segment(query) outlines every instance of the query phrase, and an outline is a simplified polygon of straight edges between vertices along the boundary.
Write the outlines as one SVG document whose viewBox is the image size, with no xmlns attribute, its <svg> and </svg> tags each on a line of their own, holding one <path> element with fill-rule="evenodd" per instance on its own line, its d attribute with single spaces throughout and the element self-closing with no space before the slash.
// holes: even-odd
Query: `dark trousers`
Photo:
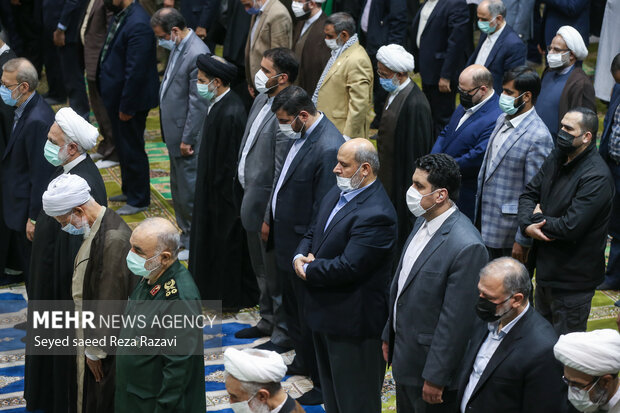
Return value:
<svg viewBox="0 0 620 413">
<path fill-rule="evenodd" d="M 79 115 L 87 119 L 90 111 L 84 77 L 83 52 L 81 44 L 77 43 L 66 43 L 64 47 L 60 47 L 56 48 L 59 58 L 65 90 L 69 100 L 70 107 Z"/>
<path fill-rule="evenodd" d="M 22 50 L 16 50 L 18 55 L 27 58 L 35 67 L 40 75 L 43 65 L 43 52 L 44 48 L 42 45 L 42 24 L 41 5 L 34 0 L 22 0 L 20 6 L 11 5 L 12 16 L 15 28 L 22 42 Z"/>
<path fill-rule="evenodd" d="M 452 115 L 455 109 L 455 102 L 457 85 L 452 82 L 450 86 L 452 92 L 446 93 L 440 92 L 438 85 L 423 84 L 422 89 L 429 102 L 431 108 L 433 121 L 434 135 L 438 136 L 443 129 L 449 122 Z"/>
<path fill-rule="evenodd" d="M 32 243 L 27 239 L 25 229 L 24 227 L 24 231 L 18 231 L 10 230 L 10 237 L 9 241 L 11 254 L 15 254 L 14 260 L 20 267 L 19 269 L 23 271 L 25 286 L 29 297 L 32 296 L 30 289 L 29 274 L 30 260 L 32 247 Z"/>
<path fill-rule="evenodd" d="M 429 404 L 424 401 L 422 397 L 422 387 L 414 386 L 409 386 L 396 383 L 396 408 L 398 413 L 458 413 L 459 411 L 456 390 L 444 390 L 442 397 L 444 403 L 436 404 Z"/>
<path fill-rule="evenodd" d="M 320 386 L 320 379 L 312 336 L 312 332 L 308 326 L 304 314 L 304 305 L 307 292 L 304 283 L 295 273 L 291 264 L 290 269 L 285 269 L 278 267 L 278 272 L 281 278 L 282 284 L 282 302 L 287 319 L 288 333 L 296 353 L 295 362 L 312 380 L 316 388 Z"/>
<path fill-rule="evenodd" d="M 386 365 L 382 353 L 382 340 L 374 338 L 340 337 L 314 331 L 312 335 L 315 347 L 326 413 L 381 413 L 381 391 L 384 379 Z"/>
<path fill-rule="evenodd" d="M 150 185 L 149 164 L 147 155 L 145 151 L 144 135 L 146 119 L 148 111 L 137 112 L 129 121 L 120 121 L 118 113 L 118 109 L 114 110 L 108 109 L 108 114 L 113 127 L 113 133 L 116 138 L 116 147 L 119 158 L 122 180 L 122 193 L 127 196 L 127 204 L 136 207 L 144 207 L 150 205 Z"/>
<path fill-rule="evenodd" d="M 109 160 L 118 161 L 118 156 L 116 152 L 113 128 L 111 122 L 100 95 L 96 80 L 92 79 L 87 79 L 88 85 L 88 90 L 90 105 L 97 121 L 99 127 L 99 131 L 103 139 L 99 144 L 97 149 L 97 153 L 101 154 L 105 160 Z"/>
<path fill-rule="evenodd" d="M 573 332 L 582 332 L 586 331 L 589 314 L 594 291 L 576 291 L 560 290 L 537 285 L 535 295 L 535 307 L 538 312 L 552 324 L 557 334 L 561 335 Z"/>
<path fill-rule="evenodd" d="M 48 96 L 64 101 L 67 97 L 58 49 L 53 43 L 53 30 L 43 30 L 43 42 L 44 48 L 43 52 L 46 78 L 48 85 Z"/>
<path fill-rule="evenodd" d="M 616 237 L 612 237 L 611 241 L 609 257 L 606 270 L 605 283 L 610 285 L 616 289 L 620 289 L 620 238 Z"/>
</svg>

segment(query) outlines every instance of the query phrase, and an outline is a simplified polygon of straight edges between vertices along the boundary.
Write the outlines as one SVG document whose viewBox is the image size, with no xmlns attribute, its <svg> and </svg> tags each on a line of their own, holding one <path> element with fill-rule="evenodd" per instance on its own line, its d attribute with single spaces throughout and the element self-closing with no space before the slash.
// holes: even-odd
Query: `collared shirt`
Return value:
<svg viewBox="0 0 620 413">
<path fill-rule="evenodd" d="M 534 108 L 531 109 L 521 114 L 510 120 L 506 119 L 504 123 L 500 128 L 497 133 L 492 139 L 490 143 L 491 156 L 488 158 L 492 162 L 499 152 L 501 147 L 508 138 L 525 118 L 531 113 Z"/>
<path fill-rule="evenodd" d="M 474 64 L 485 65 L 488 57 L 499 37 L 505 28 L 507 23 L 504 23 L 502 27 L 491 34 L 487 36 L 480 49 L 477 57 Z"/>
<path fill-rule="evenodd" d="M 421 36 L 425 28 L 427 22 L 434 9 L 438 3 L 439 0 L 427 0 L 422 6 L 422 11 L 421 9 L 416 42 L 419 49 L 420 45 Z"/>
<path fill-rule="evenodd" d="M 279 176 L 275 190 L 272 199 L 272 213 L 275 218 L 277 196 L 292 162 L 306 141 L 307 137 L 312 133 L 318 124 L 323 118 L 324 115 L 321 112 L 319 116 L 316 120 L 305 132 L 301 138 L 295 140 L 288 153 Z"/>
<path fill-rule="evenodd" d="M 319 9 L 319 11 L 313 16 L 306 20 L 303 26 L 299 38 L 303 37 L 304 33 L 308 30 L 313 23 L 316 22 L 321 15 L 323 10 Z"/>
<path fill-rule="evenodd" d="M 253 44 L 255 36 L 255 33 L 258 26 L 259 21 L 266 6 L 269 2 L 269 0 L 266 0 L 264 4 L 260 7 L 259 12 L 260 13 L 256 14 L 254 25 L 252 27 L 250 41 L 251 39 L 251 44 Z"/>
<path fill-rule="evenodd" d="M 266 102 L 253 122 L 249 132 L 244 146 L 242 152 L 241 158 L 238 167 L 238 175 L 241 186 L 245 189 L 245 164 L 247 156 L 256 138 L 258 130 L 266 116 L 270 113 L 272 102 L 273 104 L 274 97 L 270 97 Z"/>
<path fill-rule="evenodd" d="M 391 104 L 395 98 L 402 90 L 408 86 L 411 81 L 409 77 L 407 77 L 407 79 L 395 90 L 389 94 L 387 102 L 385 109 L 388 109 Z"/>
<path fill-rule="evenodd" d="M 128 13 L 128 10 L 133 7 L 133 3 L 127 7 L 113 17 L 111 25 L 109 30 L 101 53 L 100 64 L 104 61 L 108 51 L 110 43 L 111 43 L 115 35 L 119 28 L 122 24 Z"/>
<path fill-rule="evenodd" d="M 401 270 L 398 276 L 397 295 L 394 303 L 393 320 L 394 329 L 396 329 L 397 303 L 400 295 L 404 287 L 412 269 L 415 263 L 428 243 L 443 224 L 458 208 L 453 204 L 450 208 L 438 216 L 429 221 L 425 221 L 420 227 L 408 245 L 402 261 Z"/>
<path fill-rule="evenodd" d="M 282 403 L 272 410 L 271 409 L 270 413 L 279 413 L 288 399 L 289 398 L 285 398 L 285 399 Z"/>
<path fill-rule="evenodd" d="M 361 188 L 352 191 L 346 192 L 341 192 L 339 200 L 332 210 L 325 225 L 324 232 L 328 227 L 334 217 L 340 209 L 341 209 L 358 195 L 364 191 L 376 182 L 376 178 L 372 183 Z"/>
<path fill-rule="evenodd" d="M 615 161 L 620 163 L 620 105 L 618 105 L 614 114 L 613 118 L 613 122 L 611 128 L 611 134 L 609 140 L 609 156 Z"/>
<path fill-rule="evenodd" d="M 465 112 L 459 121 L 458 126 L 457 124 L 456 130 L 458 130 L 463 123 L 477 111 L 494 95 L 494 91 L 492 90 L 491 89 L 491 93 L 483 100 L 474 106 L 466 110 Z"/>
<path fill-rule="evenodd" d="M 174 68 L 176 63 L 189 39 L 193 34 L 193 30 L 189 28 L 189 33 L 183 38 L 179 44 L 175 46 L 171 52 L 169 60 L 164 76 L 161 89 L 162 93 L 166 90 L 167 85 L 171 79 L 171 73 Z"/>
<path fill-rule="evenodd" d="M 85 159 L 86 159 L 86 154 L 84 153 L 80 155 L 77 158 L 70 162 L 64 165 L 63 166 L 63 173 L 68 173 L 77 165 Z"/>
<path fill-rule="evenodd" d="M 10 48 L 6 43 L 1 47 L 0 48 L 0 55 L 4 53 L 9 50 L 10 50 Z"/>
<path fill-rule="evenodd" d="M 218 96 L 216 96 L 212 102 L 208 107 L 207 114 L 209 114 L 211 110 L 214 106 L 217 103 L 226 95 L 230 92 L 230 88 L 227 89 L 227 90 Z"/>
<path fill-rule="evenodd" d="M 489 332 L 485 340 L 479 350 L 473 365 L 472 371 L 460 406 L 460 411 L 464 413 L 470 398 L 480 378 L 492 357 L 504 338 L 511 330 L 518 321 L 523 317 L 530 307 L 529 302 L 523 311 L 508 324 L 498 331 L 499 321 L 488 323 Z"/>
<path fill-rule="evenodd" d="M 372 3 L 373 0 L 367 0 L 367 1 L 362 14 L 360 23 L 362 31 L 365 33 L 368 31 L 368 27 L 370 11 Z"/>
<path fill-rule="evenodd" d="M 19 106 L 15 109 L 14 113 L 14 117 L 13 130 L 14 130 L 25 109 L 29 102 L 30 102 L 37 92 L 34 92 Z"/>
</svg>

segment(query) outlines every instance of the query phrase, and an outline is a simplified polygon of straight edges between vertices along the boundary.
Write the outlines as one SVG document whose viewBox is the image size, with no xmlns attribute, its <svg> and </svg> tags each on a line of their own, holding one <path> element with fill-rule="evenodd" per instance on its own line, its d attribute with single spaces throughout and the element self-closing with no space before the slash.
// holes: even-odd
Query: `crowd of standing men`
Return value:
<svg viewBox="0 0 620 413">
<path fill-rule="evenodd" d="M 563 412 L 573 408 L 590 412 L 593 405 L 614 412 L 619 408 L 618 369 L 597 375 L 553 351 L 559 336 L 585 331 L 595 289 L 620 289 L 620 48 L 612 0 L 602 15 L 595 87 L 582 68 L 590 37 L 589 1 L 547 0 L 541 16 L 538 2 L 430 0 L 421 3 L 402 0 L 180 0 L 165 0 L 162 8 L 148 0 L 17 0 L 1 4 L 0 89 L 1 206 L 0 255 L 4 284 L 24 278 L 29 300 L 73 300 L 79 309 L 85 300 L 186 299 L 220 300 L 228 312 L 259 304 L 260 322 L 235 334 L 239 338 L 271 337 L 257 349 L 281 353 L 295 349 L 295 357 L 284 373 L 310 376 L 314 387 L 297 400 L 304 405 L 324 404 L 327 412 L 378 412 L 386 362 L 393 367 L 398 412 Z M 205 411 L 202 358 L 125 358 L 87 347 L 76 357 L 27 356 L 25 394 L 29 410 L 51 412 Z M 119 216 L 144 212 L 150 204 L 150 173 L 144 138 L 147 116 L 156 106 L 170 159 L 170 185 L 179 234 L 166 220 L 147 220 L 132 233 Z M 269 411 L 283 364 L 276 357 L 277 372 L 266 381 L 236 379 L 245 386 L 234 411 Z M 108 198 L 99 169 L 119 164 L 123 193 Z M 598 150 L 597 98 L 609 103 Z M 562 369 L 562 363 L 595 378 L 584 384 Z M 46 96 L 36 92 L 42 72 L 49 86 Z M 541 76 L 529 63 L 542 58 L 546 66 Z M 293 411 L 299 406 L 279 394 L 277 399 Z M 605 266 L 605 248 L 611 235 L 611 254 Z M 108 201 L 125 203 L 115 211 L 107 208 Z M 409 77 L 413 71 L 420 74 L 421 88 Z M 100 130 L 88 123 L 91 108 Z M 55 113 L 49 105 L 70 105 Z M 176 260 L 188 260 L 188 271 Z M 475 48 L 474 29 L 481 31 Z M 213 53 L 223 43 L 222 57 Z"/>
</svg>

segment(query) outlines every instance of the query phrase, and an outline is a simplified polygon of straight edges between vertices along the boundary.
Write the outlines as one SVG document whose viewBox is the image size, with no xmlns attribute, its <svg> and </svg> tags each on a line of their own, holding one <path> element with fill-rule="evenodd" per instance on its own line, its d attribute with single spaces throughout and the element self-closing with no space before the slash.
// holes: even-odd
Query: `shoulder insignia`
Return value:
<svg viewBox="0 0 620 413">
<path fill-rule="evenodd" d="M 161 287 L 159 284 L 155 286 L 150 290 L 150 294 L 153 296 L 154 296 L 160 291 Z"/>
<path fill-rule="evenodd" d="M 178 294 L 178 290 L 174 279 L 171 279 L 164 284 L 164 288 L 166 292 L 165 296 L 168 297 L 173 296 Z"/>
</svg>

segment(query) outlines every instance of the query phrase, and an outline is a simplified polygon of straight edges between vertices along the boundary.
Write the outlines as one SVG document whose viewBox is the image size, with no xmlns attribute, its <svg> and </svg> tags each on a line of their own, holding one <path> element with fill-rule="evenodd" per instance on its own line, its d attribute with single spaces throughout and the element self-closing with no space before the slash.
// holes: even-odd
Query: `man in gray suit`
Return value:
<svg viewBox="0 0 620 413">
<path fill-rule="evenodd" d="M 275 97 L 294 82 L 298 73 L 298 63 L 292 51 L 285 48 L 274 48 L 264 52 L 259 73 L 256 77 L 262 79 L 256 88 L 260 93 L 256 98 L 250 110 L 247 124 L 240 147 L 237 171 L 237 179 L 243 190 L 243 197 L 241 203 L 241 221 L 247 233 L 248 245 L 253 269 L 256 275 L 260 292 L 259 304 L 261 319 L 257 326 L 241 330 L 234 335 L 238 338 L 253 338 L 271 335 L 271 343 L 288 350 L 292 347 L 287 333 L 281 295 L 282 286 L 277 274 L 274 254 L 272 250 L 268 251 L 267 244 L 270 232 L 271 204 L 272 190 L 284 162 L 290 142 L 287 136 L 280 130 L 278 121 L 271 108 Z"/>
<path fill-rule="evenodd" d="M 171 50 L 170 56 L 160 88 L 160 113 L 162 136 L 167 146 L 170 158 L 170 185 L 177 223 L 182 231 L 181 244 L 185 249 L 179 253 L 179 260 L 187 260 L 189 255 L 190 228 L 192 220 L 196 176 L 197 158 L 203 123 L 207 113 L 208 104 L 206 100 L 200 98 L 197 89 L 197 71 L 196 60 L 199 55 L 209 53 L 209 49 L 186 24 L 180 12 L 173 8 L 164 8 L 157 11 L 151 18 L 151 25 L 161 47 Z"/>
<path fill-rule="evenodd" d="M 488 255 L 480 235 L 467 216 L 460 212 L 454 203 L 457 199 L 460 183 L 459 165 L 447 154 L 430 154 L 417 159 L 411 186 L 406 195 L 407 204 L 411 212 L 418 218 L 407 241 L 391 286 L 389 303 L 390 315 L 382 335 L 384 358 L 392 365 L 396 388 L 397 411 L 406 412 L 452 412 L 457 410 L 457 389 L 460 363 L 467 346 L 475 316 L 474 310 L 478 295 L 477 291 L 478 273 L 487 262 Z"/>
</svg>

